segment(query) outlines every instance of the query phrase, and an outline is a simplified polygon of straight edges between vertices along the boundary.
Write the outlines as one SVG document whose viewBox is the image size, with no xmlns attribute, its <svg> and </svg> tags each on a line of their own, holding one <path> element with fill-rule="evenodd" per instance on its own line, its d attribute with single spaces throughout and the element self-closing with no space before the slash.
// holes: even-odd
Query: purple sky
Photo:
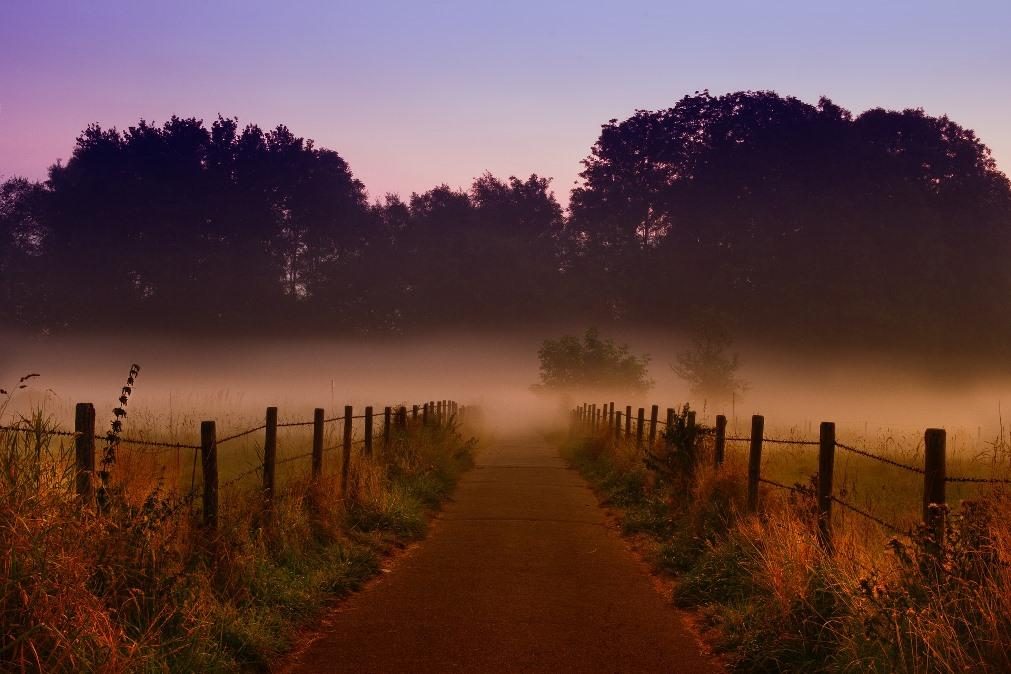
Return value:
<svg viewBox="0 0 1011 674">
<path fill-rule="evenodd" d="M 407 195 L 442 182 L 465 187 L 480 173 L 550 176 L 563 203 L 603 122 L 643 109 L 668 107 L 684 94 L 708 87 L 714 94 L 741 89 L 772 89 L 814 103 L 822 93 L 855 113 L 870 107 L 921 107 L 976 130 L 1006 172 L 1011 163 L 1011 1 L 988 1 L 716 1 L 679 4 L 670 0 L 611 2 L 323 2 L 198 2 L 5 0 L 0 7 L 0 176 L 44 177 L 48 164 L 69 156 L 76 136 L 89 121 L 122 128 L 144 118 L 162 123 L 170 115 L 203 117 L 208 124 L 219 113 L 269 127 L 280 123 L 341 153 L 375 198 L 389 191 Z"/>
</svg>

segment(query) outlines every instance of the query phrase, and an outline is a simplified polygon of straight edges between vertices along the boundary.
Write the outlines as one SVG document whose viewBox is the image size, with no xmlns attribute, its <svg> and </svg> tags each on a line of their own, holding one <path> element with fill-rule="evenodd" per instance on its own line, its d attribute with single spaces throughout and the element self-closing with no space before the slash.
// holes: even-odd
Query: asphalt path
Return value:
<svg viewBox="0 0 1011 674">
<path fill-rule="evenodd" d="M 719 672 L 720 668 L 700 652 L 700 646 L 679 612 L 656 590 L 643 566 L 611 527 L 587 483 L 541 440 L 529 438 L 503 441 L 480 451 L 477 467 L 466 474 L 434 523 L 431 535 L 378 582 L 340 604 L 327 618 L 320 636 L 293 658 L 285 669 L 290 672 L 685 672 Z"/>
</svg>

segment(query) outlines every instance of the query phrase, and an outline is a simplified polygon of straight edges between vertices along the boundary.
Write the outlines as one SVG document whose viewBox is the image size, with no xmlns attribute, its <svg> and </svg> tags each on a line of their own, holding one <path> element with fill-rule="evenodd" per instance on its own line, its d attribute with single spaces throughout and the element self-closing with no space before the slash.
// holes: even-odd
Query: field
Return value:
<svg viewBox="0 0 1011 674">
<path fill-rule="evenodd" d="M 950 484 L 943 546 L 922 526 L 923 476 L 870 458 L 841 451 L 836 452 L 834 493 L 886 525 L 837 505 L 832 513 L 833 549 L 827 550 L 817 536 L 817 504 L 813 491 L 818 469 L 818 446 L 766 443 L 760 476 L 791 489 L 761 483 L 759 514 L 749 515 L 746 508 L 748 442 L 728 441 L 725 464 L 714 467 L 712 434 L 700 433 L 688 463 L 669 456 L 687 448 L 666 449 L 662 439 L 654 449 L 674 470 L 650 470 L 633 438 L 614 439 L 614 432 L 578 433 L 560 441 L 565 455 L 595 484 L 603 501 L 618 512 L 625 533 L 636 538 L 657 571 L 675 578 L 674 602 L 698 611 L 706 637 L 734 668 L 744 671 L 828 671 L 917 672 L 1006 671 L 1011 667 L 1011 612 L 1007 600 L 1011 593 L 1011 531 L 1006 518 L 1011 502 L 1005 484 Z M 987 442 L 972 442 L 948 452 L 948 475 L 1004 480 L 1011 474 L 1006 434 Z M 841 428 L 839 441 L 904 465 L 923 466 L 923 438 L 912 433 L 862 437 L 862 429 Z M 764 436 L 786 440 L 811 440 L 807 426 L 800 428 L 766 428 Z"/>
<path fill-rule="evenodd" d="M 100 517 L 95 500 L 74 495 L 75 439 L 67 430 L 65 408 L 16 407 L 16 389 L 0 401 L 0 417 L 8 430 L 0 430 L 0 577 L 3 601 L 0 605 L 0 669 L 26 671 L 226 671 L 263 669 L 295 644 L 302 630 L 319 617 L 333 599 L 353 590 L 381 570 L 386 555 L 425 535 L 428 511 L 437 507 L 470 461 L 474 445 L 454 416 L 424 425 L 411 417 L 368 457 L 361 451 L 362 420 L 354 421 L 347 490 L 341 493 L 341 423 L 326 423 L 322 474 L 314 480 L 306 454 L 312 445 L 312 426 L 278 428 L 276 490 L 267 509 L 261 487 L 264 438 L 262 429 L 223 445 L 219 449 L 220 507 L 215 528 L 201 521 L 201 468 L 196 465 L 199 421 L 209 408 L 171 416 L 139 411 L 128 416 L 106 490 L 99 489 Z M 251 409 L 221 403 L 216 410 L 220 437 L 264 423 Z M 165 442 L 187 447 L 156 447 L 131 443 L 127 439 Z"/>
</svg>

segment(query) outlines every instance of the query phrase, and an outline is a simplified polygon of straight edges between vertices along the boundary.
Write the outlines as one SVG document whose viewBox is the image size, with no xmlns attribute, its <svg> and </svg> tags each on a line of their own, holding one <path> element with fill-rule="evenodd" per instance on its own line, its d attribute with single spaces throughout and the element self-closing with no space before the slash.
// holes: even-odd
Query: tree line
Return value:
<svg viewBox="0 0 1011 674">
<path fill-rule="evenodd" d="M 1011 323 L 1004 306 L 1011 288 L 1011 185 L 973 131 L 920 110 L 849 112 L 823 98 L 815 105 L 771 92 L 739 92 L 716 96 L 704 91 L 682 98 L 669 109 L 639 112 L 604 124 L 565 211 L 544 177 L 479 176 L 467 190 L 440 185 L 424 193 L 371 199 L 342 156 L 280 126 L 268 131 L 221 116 L 208 126 L 198 119 L 174 117 L 160 127 L 143 121 L 123 131 L 91 125 L 82 132 L 67 163 L 55 163 L 42 183 L 11 177 L 0 188 L 0 321 L 43 331 L 144 329 L 191 333 L 307 332 L 402 333 L 434 327 L 516 327 L 554 323 L 683 327 L 718 313 L 740 337 L 784 343 L 900 347 L 939 357 L 955 350 L 1005 354 Z"/>
</svg>

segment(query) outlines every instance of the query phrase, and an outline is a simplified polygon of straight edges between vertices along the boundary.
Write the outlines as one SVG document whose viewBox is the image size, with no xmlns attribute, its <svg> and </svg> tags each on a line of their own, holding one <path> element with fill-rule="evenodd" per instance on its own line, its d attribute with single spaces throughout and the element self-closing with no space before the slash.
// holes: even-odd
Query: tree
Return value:
<svg viewBox="0 0 1011 674">
<path fill-rule="evenodd" d="M 937 354 L 965 348 L 966 342 L 998 344 L 993 335 L 1011 333 L 1011 316 L 1002 310 L 1011 285 L 1004 261 L 1011 252 L 1011 185 L 975 134 L 944 117 L 930 117 L 921 110 L 870 110 L 856 117 L 825 98 L 813 105 L 768 91 L 742 91 L 719 96 L 700 91 L 665 110 L 640 110 L 624 121 L 610 120 L 584 163 L 583 184 L 572 192 L 569 238 L 582 242 L 570 264 L 584 287 L 596 290 L 581 297 L 583 306 L 625 321 L 681 323 L 702 305 L 721 306 L 754 326 L 755 336 L 784 343 L 799 337 L 850 346 L 917 345 Z M 678 312 L 657 313 L 654 304 L 656 288 L 669 289 L 691 287 Z M 936 318 L 943 315 L 973 316 L 955 331 Z M 599 287 L 613 295 L 599 302 Z"/>
<path fill-rule="evenodd" d="M 602 339 L 595 328 L 589 328 L 582 338 L 566 335 L 554 340 L 545 340 L 539 350 L 540 372 L 541 382 L 537 388 L 563 390 L 589 387 L 643 392 L 648 390 L 655 384 L 648 376 L 649 355 L 635 356 L 626 345 L 616 345 L 612 339 Z"/>
<path fill-rule="evenodd" d="M 688 383 L 693 394 L 711 400 L 726 399 L 747 389 L 747 384 L 736 376 L 740 363 L 738 354 L 727 353 L 732 344 L 732 339 L 728 330 L 716 320 L 706 320 L 694 335 L 691 349 L 678 353 L 676 357 L 677 363 L 670 366 L 676 375 Z"/>
</svg>

